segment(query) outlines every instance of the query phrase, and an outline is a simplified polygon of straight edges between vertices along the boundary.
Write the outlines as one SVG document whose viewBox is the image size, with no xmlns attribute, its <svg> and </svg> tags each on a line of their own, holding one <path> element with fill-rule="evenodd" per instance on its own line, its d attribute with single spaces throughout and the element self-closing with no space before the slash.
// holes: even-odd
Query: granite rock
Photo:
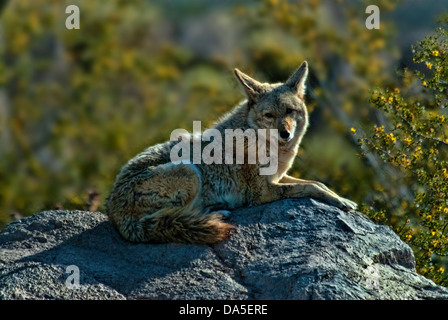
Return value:
<svg viewBox="0 0 448 320">
<path fill-rule="evenodd" d="M 174 244 L 135 244 L 124 241 L 110 224 L 106 215 L 99 212 L 54 210 L 42 212 L 9 224 L 0 234 L 0 299 L 235 299 L 323 299 L 328 300 L 391 299 L 448 299 L 448 289 L 437 285 L 417 273 L 412 249 L 387 227 L 377 225 L 359 212 L 346 212 L 309 198 L 285 200 L 250 208 L 243 208 L 233 211 L 229 220 L 238 227 L 228 240 L 213 246 Z"/>
</svg>

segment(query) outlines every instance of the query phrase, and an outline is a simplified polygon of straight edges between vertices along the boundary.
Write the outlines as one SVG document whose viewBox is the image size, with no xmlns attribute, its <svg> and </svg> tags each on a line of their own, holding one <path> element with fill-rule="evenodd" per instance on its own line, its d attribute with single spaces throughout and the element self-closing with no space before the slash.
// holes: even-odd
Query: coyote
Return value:
<svg viewBox="0 0 448 320">
<path fill-rule="evenodd" d="M 257 205 L 287 198 L 311 197 L 337 207 L 348 212 L 358 207 L 355 203 L 339 196 L 320 182 L 299 179 L 286 175 L 293 162 L 308 125 L 308 115 L 304 100 L 306 79 L 308 74 L 308 65 L 306 60 L 285 83 L 261 83 L 235 68 L 234 72 L 247 96 L 245 100 L 212 126 L 223 134 L 226 129 L 277 129 L 278 157 L 278 171 L 271 175 L 259 175 L 260 164 L 198 164 L 188 163 L 174 164 L 170 159 L 170 151 L 177 141 L 170 141 L 150 147 L 128 162 L 118 175 L 106 204 L 107 213 L 112 224 L 124 238 L 132 242 L 164 243 L 169 242 L 181 243 L 212 244 L 226 239 L 235 226 L 225 221 L 231 210 L 238 207 Z"/>
</svg>

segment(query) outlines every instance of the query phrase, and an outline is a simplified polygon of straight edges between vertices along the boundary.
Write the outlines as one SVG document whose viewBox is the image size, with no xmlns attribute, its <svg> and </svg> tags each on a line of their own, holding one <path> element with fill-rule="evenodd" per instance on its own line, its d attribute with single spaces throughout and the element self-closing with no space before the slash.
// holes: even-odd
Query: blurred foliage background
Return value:
<svg viewBox="0 0 448 320">
<path fill-rule="evenodd" d="M 406 177 L 359 138 L 388 122 L 388 116 L 372 103 L 371 94 L 377 88 L 412 87 L 417 98 L 423 95 L 421 83 L 404 76 L 405 70 L 418 71 L 425 67 L 414 63 L 411 46 L 436 29 L 435 17 L 448 8 L 442 1 L 392 0 L 373 1 L 327 0 L 288 1 L 284 0 L 243 1 L 193 0 L 110 1 L 88 0 L 12 0 L 0 2 L 0 229 L 15 218 L 54 208 L 104 210 L 104 202 L 119 170 L 127 161 L 148 146 L 168 139 L 173 128 L 184 128 L 191 131 L 193 119 L 208 125 L 245 98 L 231 71 L 236 67 L 262 81 L 284 81 L 306 59 L 311 67 L 307 95 L 311 124 L 292 171 L 293 176 L 322 181 L 340 194 L 359 203 L 364 213 L 400 231 L 416 211 L 409 211 L 419 181 Z M 365 26 L 366 6 L 377 4 L 381 11 L 381 29 L 368 30 Z M 80 30 L 67 30 L 65 7 L 74 3 L 80 8 Z M 429 263 L 446 266 L 444 258 L 429 256 Z M 446 283 L 443 271 L 432 277 L 440 283 Z M 408 243 L 410 233 L 398 232 Z M 423 248 L 414 245 L 415 252 Z"/>
</svg>

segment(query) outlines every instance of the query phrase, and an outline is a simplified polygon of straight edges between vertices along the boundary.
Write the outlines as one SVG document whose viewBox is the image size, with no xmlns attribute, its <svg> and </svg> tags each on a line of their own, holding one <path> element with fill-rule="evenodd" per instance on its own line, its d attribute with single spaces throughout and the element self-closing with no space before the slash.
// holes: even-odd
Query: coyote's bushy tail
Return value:
<svg viewBox="0 0 448 320">
<path fill-rule="evenodd" d="M 232 230 L 235 228 L 232 224 L 224 222 L 220 214 L 203 214 L 200 210 L 187 206 L 180 208 L 163 208 L 153 214 L 145 216 L 137 220 L 133 220 L 122 223 L 118 228 L 123 237 L 132 242 L 165 243 L 171 242 L 178 243 L 211 244 L 221 241 L 227 238 Z"/>
</svg>

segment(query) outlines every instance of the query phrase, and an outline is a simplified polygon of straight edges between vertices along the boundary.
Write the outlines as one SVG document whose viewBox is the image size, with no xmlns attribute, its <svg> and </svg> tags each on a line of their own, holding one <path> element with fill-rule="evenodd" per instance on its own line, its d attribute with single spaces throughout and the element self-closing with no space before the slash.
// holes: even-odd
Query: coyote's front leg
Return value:
<svg viewBox="0 0 448 320">
<path fill-rule="evenodd" d="M 289 176 L 285 174 L 279 181 L 279 183 L 300 184 L 312 184 L 316 185 L 321 188 L 327 191 L 335 196 L 339 196 L 325 185 L 325 184 L 322 183 L 317 181 L 300 179 Z"/>
<path fill-rule="evenodd" d="M 288 176 L 284 176 L 278 183 L 268 183 L 268 193 L 263 197 L 262 202 L 269 202 L 287 198 L 295 198 L 310 197 L 322 201 L 346 211 L 356 210 L 357 204 L 352 201 L 339 196 L 323 184 L 319 182 L 299 179 Z"/>
</svg>

